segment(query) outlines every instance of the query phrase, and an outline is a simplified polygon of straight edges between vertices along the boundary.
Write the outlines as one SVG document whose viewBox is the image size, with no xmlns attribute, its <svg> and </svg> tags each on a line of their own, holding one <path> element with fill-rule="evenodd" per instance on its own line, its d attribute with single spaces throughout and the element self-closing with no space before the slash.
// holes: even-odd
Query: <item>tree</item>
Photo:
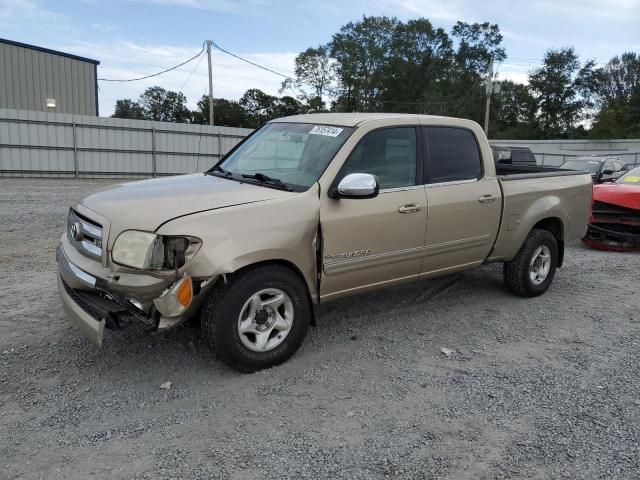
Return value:
<svg viewBox="0 0 640 480">
<path fill-rule="evenodd" d="M 114 118 L 137 119 L 145 119 L 144 111 L 142 107 L 136 102 L 130 99 L 116 100 L 115 113 L 111 116 Z"/>
<path fill-rule="evenodd" d="M 186 98 L 182 93 L 178 92 L 168 91 L 163 88 L 158 86 L 148 87 L 140 97 L 138 102 L 142 108 L 146 119 L 159 121 L 183 123 L 189 122 L 191 117 L 191 113 L 186 105 Z"/>
<path fill-rule="evenodd" d="M 492 138 L 525 139 L 538 138 L 539 134 L 537 129 L 536 114 L 537 107 L 536 102 L 531 93 L 527 85 L 517 83 L 510 81 L 502 81 L 501 84 L 500 92 L 493 96 L 491 119 L 492 119 L 491 126 Z"/>
<path fill-rule="evenodd" d="M 382 108 L 387 111 L 422 113 L 440 113 L 443 102 L 443 90 L 442 86 L 447 80 L 445 73 L 447 64 L 451 61 L 453 52 L 451 39 L 442 28 L 434 29 L 429 20 L 421 18 L 398 24 L 393 34 L 391 56 L 387 65 Z"/>
<path fill-rule="evenodd" d="M 573 48 L 563 48 L 559 50 L 550 50 L 546 52 L 541 67 L 532 71 L 529 75 L 529 86 L 536 101 L 538 112 L 538 124 L 543 138 L 568 138 L 574 135 L 578 131 L 579 122 L 588 119 L 587 110 L 592 107 L 591 96 L 594 86 L 595 78 L 593 61 L 588 61 L 582 66 Z"/>
<path fill-rule="evenodd" d="M 640 138 L 640 56 L 634 53 L 629 52 L 614 57 L 603 67 L 597 70 L 595 94 L 600 111 L 596 115 L 590 136 L 597 138 Z"/>
<path fill-rule="evenodd" d="M 253 88 L 246 91 L 239 101 L 239 105 L 244 109 L 248 120 L 252 127 L 257 127 L 269 120 L 276 117 L 276 107 L 277 97 L 268 94 L 258 89 Z"/>
<path fill-rule="evenodd" d="M 503 61 L 506 57 L 505 49 L 500 46 L 503 37 L 500 33 L 498 25 L 487 22 L 470 24 L 458 21 L 454 26 L 452 30 L 452 36 L 458 39 L 459 44 L 455 56 L 458 67 L 466 71 L 475 73 L 481 75 L 487 72 L 489 62 L 492 57 L 495 62 Z"/>
<path fill-rule="evenodd" d="M 386 67 L 390 57 L 395 30 L 399 23 L 398 19 L 386 17 L 370 17 L 364 16 L 362 20 L 356 23 L 350 22 L 341 28 L 339 32 L 334 34 L 329 45 L 330 56 L 336 61 L 335 68 L 339 83 L 340 94 L 335 105 L 337 109 L 349 111 L 373 111 L 382 109 L 381 97 L 384 90 Z"/>
<path fill-rule="evenodd" d="M 333 72 L 327 46 L 320 46 L 316 48 L 309 48 L 295 57 L 295 71 L 296 79 L 288 79 L 283 82 L 280 93 L 288 89 L 292 89 L 297 91 L 298 99 L 306 102 L 310 108 L 317 111 L 324 109 L 324 103 L 323 98 L 333 81 Z"/>
<path fill-rule="evenodd" d="M 214 98 L 214 124 L 218 126 L 239 127 L 241 128 L 252 127 L 245 111 L 237 101 L 222 99 L 224 98 Z M 209 120 L 209 98 L 206 94 L 197 103 L 197 110 L 192 111 L 192 123 L 201 124 L 208 124 Z"/>
</svg>

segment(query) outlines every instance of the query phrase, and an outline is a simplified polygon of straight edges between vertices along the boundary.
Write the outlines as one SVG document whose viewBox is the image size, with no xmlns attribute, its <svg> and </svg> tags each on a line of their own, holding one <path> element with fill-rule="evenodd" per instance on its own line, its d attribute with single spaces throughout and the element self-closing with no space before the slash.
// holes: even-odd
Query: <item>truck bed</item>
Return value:
<svg viewBox="0 0 640 480">
<path fill-rule="evenodd" d="M 590 212 L 592 189 L 593 184 L 589 172 L 565 170 L 536 166 L 514 166 L 497 164 L 495 169 L 502 193 L 503 211 L 498 236 L 489 260 L 494 261 L 509 260 L 514 257 L 530 231 L 541 221 L 557 222 L 559 233 L 564 242 L 580 239 L 585 234 Z"/>
<path fill-rule="evenodd" d="M 568 176 L 588 174 L 590 173 L 586 171 L 564 170 L 552 167 L 538 166 L 522 166 L 496 163 L 496 175 L 503 181 L 551 177 L 560 176 Z"/>
</svg>

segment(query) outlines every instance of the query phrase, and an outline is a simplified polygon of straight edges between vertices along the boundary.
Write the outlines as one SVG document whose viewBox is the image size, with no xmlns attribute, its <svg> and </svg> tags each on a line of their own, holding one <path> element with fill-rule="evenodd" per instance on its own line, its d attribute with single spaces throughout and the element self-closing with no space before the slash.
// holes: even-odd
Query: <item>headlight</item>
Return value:
<svg viewBox="0 0 640 480">
<path fill-rule="evenodd" d="M 130 230 L 121 233 L 116 240 L 112 252 L 112 258 L 115 263 L 125 266 L 140 269 L 163 270 L 175 270 L 180 268 L 190 260 L 197 252 L 201 244 L 200 240 L 194 237 L 178 236 L 164 236 L 142 231 Z"/>
</svg>

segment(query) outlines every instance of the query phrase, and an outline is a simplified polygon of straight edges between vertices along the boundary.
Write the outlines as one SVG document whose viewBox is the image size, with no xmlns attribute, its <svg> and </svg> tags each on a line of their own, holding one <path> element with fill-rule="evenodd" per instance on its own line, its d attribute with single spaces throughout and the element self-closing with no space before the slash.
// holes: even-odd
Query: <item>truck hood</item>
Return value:
<svg viewBox="0 0 640 480">
<path fill-rule="evenodd" d="M 117 184 L 98 190 L 82 200 L 81 204 L 109 220 L 111 224 L 111 232 L 115 233 L 127 229 L 154 231 L 165 222 L 189 214 L 291 196 L 296 193 L 245 183 L 200 173 Z"/>
</svg>

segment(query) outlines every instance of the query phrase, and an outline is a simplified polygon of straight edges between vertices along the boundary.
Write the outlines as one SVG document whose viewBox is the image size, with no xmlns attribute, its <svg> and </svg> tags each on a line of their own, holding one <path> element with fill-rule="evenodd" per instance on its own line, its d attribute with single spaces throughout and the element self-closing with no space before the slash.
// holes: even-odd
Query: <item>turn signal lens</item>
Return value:
<svg viewBox="0 0 640 480">
<path fill-rule="evenodd" d="M 158 298 L 154 300 L 154 304 L 163 317 L 172 318 L 176 317 L 184 313 L 186 309 L 190 306 L 193 299 L 193 289 L 191 277 L 185 275 L 168 289 Z"/>
<path fill-rule="evenodd" d="M 177 300 L 179 304 L 186 308 L 189 306 L 192 300 L 192 283 L 190 277 L 183 277 L 179 284 L 175 295 Z"/>
</svg>

